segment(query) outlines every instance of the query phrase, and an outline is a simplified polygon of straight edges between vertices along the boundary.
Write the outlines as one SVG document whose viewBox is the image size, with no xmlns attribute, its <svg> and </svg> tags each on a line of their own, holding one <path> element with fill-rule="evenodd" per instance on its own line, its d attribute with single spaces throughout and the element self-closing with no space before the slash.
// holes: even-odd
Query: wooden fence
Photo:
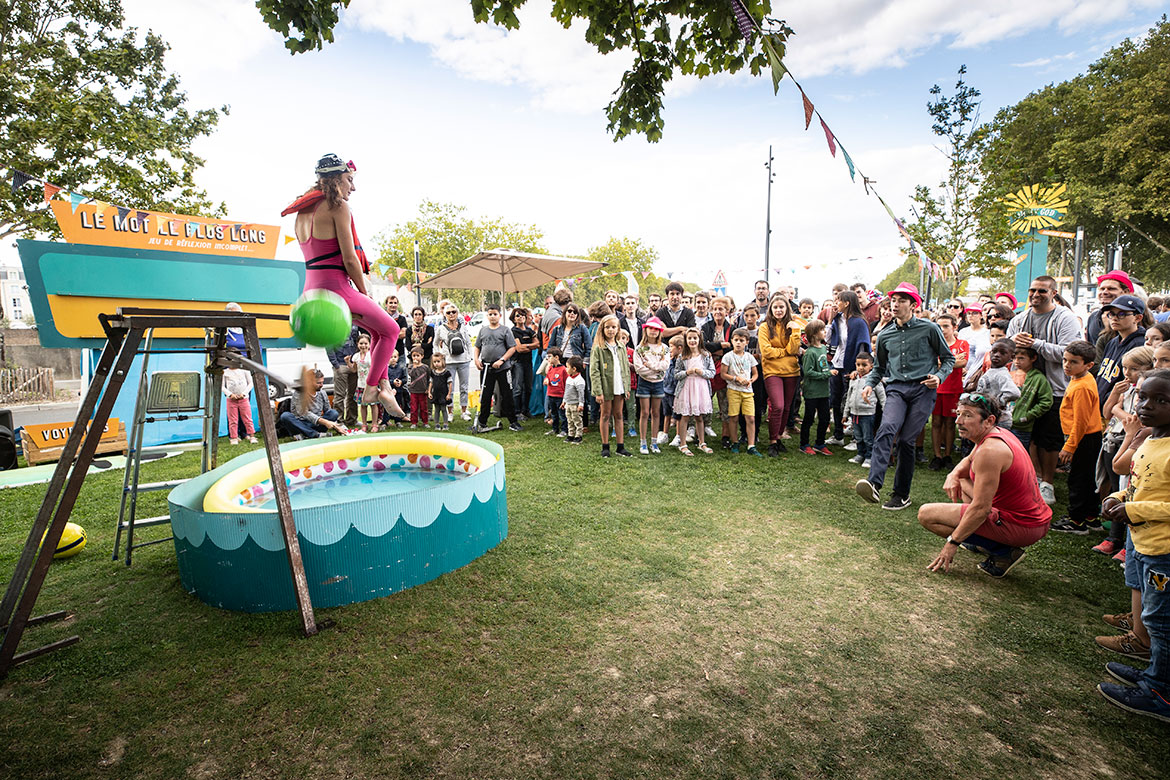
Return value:
<svg viewBox="0 0 1170 780">
<path fill-rule="evenodd" d="M 41 401 L 50 401 L 55 398 L 54 381 L 54 370 L 50 368 L 0 368 L 0 404 L 17 404 Z"/>
</svg>

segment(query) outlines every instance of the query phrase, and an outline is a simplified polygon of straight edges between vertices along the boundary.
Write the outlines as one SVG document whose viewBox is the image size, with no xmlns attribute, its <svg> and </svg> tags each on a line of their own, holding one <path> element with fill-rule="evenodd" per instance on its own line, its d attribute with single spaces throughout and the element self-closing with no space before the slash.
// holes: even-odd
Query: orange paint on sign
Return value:
<svg viewBox="0 0 1170 780">
<path fill-rule="evenodd" d="M 64 446 L 74 426 L 73 422 L 62 422 L 36 425 L 25 425 L 22 430 L 41 448 L 59 446 Z M 117 438 L 121 431 L 121 424 L 119 418 L 109 418 L 109 419 L 100 436 L 100 440 L 108 440 Z"/>
<path fill-rule="evenodd" d="M 82 204 L 74 211 L 70 203 L 55 199 L 50 205 L 67 243 L 220 255 L 274 259 L 280 232 L 279 226 L 244 223 L 165 213 L 131 210 L 121 217 L 116 207 L 99 203 Z"/>
</svg>

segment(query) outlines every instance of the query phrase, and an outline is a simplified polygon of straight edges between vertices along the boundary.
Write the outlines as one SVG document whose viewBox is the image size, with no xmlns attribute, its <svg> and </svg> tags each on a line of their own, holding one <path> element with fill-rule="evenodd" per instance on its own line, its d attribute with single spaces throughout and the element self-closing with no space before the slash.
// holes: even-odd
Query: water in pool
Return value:
<svg viewBox="0 0 1170 780">
<path fill-rule="evenodd" d="M 327 476 L 291 486 L 289 492 L 292 505 L 294 509 L 329 505 L 363 500 L 388 495 L 411 492 L 466 478 L 465 474 L 417 469 L 389 470 Z M 250 501 L 245 506 L 261 509 L 275 509 L 275 496 L 270 491 Z"/>
</svg>

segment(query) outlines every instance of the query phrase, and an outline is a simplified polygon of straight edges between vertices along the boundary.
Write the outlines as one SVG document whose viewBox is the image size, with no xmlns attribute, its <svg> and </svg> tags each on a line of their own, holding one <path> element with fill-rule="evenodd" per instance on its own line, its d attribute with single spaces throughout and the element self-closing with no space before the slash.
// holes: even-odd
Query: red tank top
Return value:
<svg viewBox="0 0 1170 780">
<path fill-rule="evenodd" d="M 1000 477 L 999 485 L 992 501 L 993 508 L 997 509 L 1004 520 L 1026 527 L 1035 527 L 1051 521 L 1052 510 L 1043 500 L 1040 494 L 1035 471 L 1028 453 L 1014 434 L 996 427 L 975 449 L 976 452 L 990 437 L 998 439 L 1008 446 L 1012 454 L 1012 465 Z M 972 471 L 969 475 L 974 482 L 975 475 Z"/>
</svg>

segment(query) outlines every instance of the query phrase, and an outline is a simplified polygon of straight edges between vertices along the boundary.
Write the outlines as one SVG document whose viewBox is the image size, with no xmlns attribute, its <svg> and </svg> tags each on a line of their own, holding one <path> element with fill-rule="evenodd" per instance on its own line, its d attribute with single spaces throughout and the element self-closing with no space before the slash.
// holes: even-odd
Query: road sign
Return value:
<svg viewBox="0 0 1170 780">
<path fill-rule="evenodd" d="M 714 280 L 712 283 L 712 287 L 717 288 L 725 288 L 727 285 L 726 277 L 723 271 L 719 270 L 716 275 Z"/>
</svg>

